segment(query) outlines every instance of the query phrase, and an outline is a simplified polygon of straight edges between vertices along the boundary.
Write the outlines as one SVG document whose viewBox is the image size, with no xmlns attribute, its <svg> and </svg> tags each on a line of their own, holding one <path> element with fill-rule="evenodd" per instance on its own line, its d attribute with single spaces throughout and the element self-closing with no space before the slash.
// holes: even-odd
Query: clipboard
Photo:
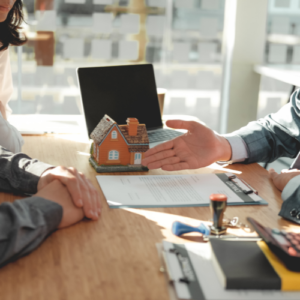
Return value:
<svg viewBox="0 0 300 300">
<path fill-rule="evenodd" d="M 196 275 L 192 264 L 189 258 L 188 252 L 183 245 L 174 244 L 163 241 L 163 243 L 156 244 L 157 249 L 161 265 L 160 271 L 164 272 L 167 284 L 169 295 L 171 300 L 185 300 L 189 299 L 194 300 L 204 300 L 206 299 Z M 166 250 L 166 247 L 170 249 Z M 177 296 L 179 295 L 183 297 Z"/>
<path fill-rule="evenodd" d="M 240 206 L 247 205 L 269 205 L 266 201 L 259 196 L 257 191 L 246 182 L 231 173 L 211 173 L 209 174 L 191 174 L 147 175 L 148 176 L 140 175 L 106 175 L 96 176 L 98 182 L 103 192 L 107 202 L 110 208 L 142 208 L 165 207 L 204 207 L 210 205 L 209 196 L 213 193 L 218 193 L 225 194 L 228 200 L 227 206 L 236 205 Z"/>
</svg>

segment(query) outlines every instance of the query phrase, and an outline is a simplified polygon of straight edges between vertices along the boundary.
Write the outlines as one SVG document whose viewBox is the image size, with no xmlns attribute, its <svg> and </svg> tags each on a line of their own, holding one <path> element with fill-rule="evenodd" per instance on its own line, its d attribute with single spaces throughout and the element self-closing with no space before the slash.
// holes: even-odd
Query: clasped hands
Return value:
<svg viewBox="0 0 300 300">
<path fill-rule="evenodd" d="M 161 144 L 147 151 L 141 164 L 151 169 L 161 168 L 167 171 L 172 171 L 188 169 L 195 169 L 205 167 L 217 161 L 230 161 L 232 154 L 231 146 L 227 140 L 204 125 L 193 121 L 171 120 L 165 124 L 169 127 L 176 129 L 184 129 L 188 130 L 186 133 L 174 139 Z M 288 182 L 294 177 L 300 175 L 300 170 L 284 170 L 278 175 L 273 169 L 269 170 L 270 177 L 277 188 L 282 191 Z"/>
<path fill-rule="evenodd" d="M 63 207 L 63 216 L 59 228 L 65 227 L 75 223 L 86 217 L 93 220 L 97 220 L 101 213 L 100 195 L 89 180 L 81 173 L 74 168 L 68 168 L 60 166 L 53 168 L 47 170 L 42 174 L 38 183 L 36 196 L 42 197 L 48 200 L 50 200 L 59 204 Z"/>
</svg>

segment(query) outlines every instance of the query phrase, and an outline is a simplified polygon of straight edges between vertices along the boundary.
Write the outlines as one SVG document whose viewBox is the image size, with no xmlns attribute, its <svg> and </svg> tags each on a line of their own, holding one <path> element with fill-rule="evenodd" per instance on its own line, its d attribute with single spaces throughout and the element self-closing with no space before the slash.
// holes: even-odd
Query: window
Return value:
<svg viewBox="0 0 300 300">
<path fill-rule="evenodd" d="M 117 139 L 117 133 L 114 129 L 114 132 L 113 130 L 111 136 L 112 138 L 113 139 Z"/>
<path fill-rule="evenodd" d="M 118 160 L 119 158 L 119 152 L 115 150 L 113 150 L 109 152 L 109 160 Z"/>
<path fill-rule="evenodd" d="M 68 132 L 71 122 L 77 122 L 79 116 L 82 112 L 80 92 L 77 83 L 76 68 L 85 66 L 110 65 L 133 63 L 153 63 L 157 86 L 168 89 L 168 93 L 164 105 L 164 114 L 188 114 L 199 118 L 212 128 L 217 129 L 220 99 L 220 86 L 222 70 L 221 57 L 221 48 L 225 1 L 215 0 L 149 0 L 145 1 L 111 0 L 23 0 L 26 19 L 24 29 L 29 40 L 23 47 L 10 47 L 11 61 L 15 91 L 9 104 L 14 114 L 31 115 L 43 114 L 50 115 L 61 115 L 61 121 L 55 123 L 59 132 Z M 72 130 L 78 129 L 77 125 L 72 125 Z M 16 121 L 16 125 L 21 123 Z"/>
</svg>

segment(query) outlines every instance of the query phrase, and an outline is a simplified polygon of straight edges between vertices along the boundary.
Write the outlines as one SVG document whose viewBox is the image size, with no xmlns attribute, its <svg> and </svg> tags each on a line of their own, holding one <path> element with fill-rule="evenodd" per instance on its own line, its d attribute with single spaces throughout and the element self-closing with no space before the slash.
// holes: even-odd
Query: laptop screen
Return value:
<svg viewBox="0 0 300 300">
<path fill-rule="evenodd" d="M 126 124 L 126 119 L 129 117 L 137 118 L 141 124 L 146 124 L 147 130 L 162 127 L 162 123 L 161 118 L 157 94 L 153 66 L 150 64 L 134 65 L 118 66 L 100 67 L 78 68 L 78 76 L 82 99 L 88 134 L 90 135 L 105 114 L 109 115 L 113 119 L 119 124 Z"/>
</svg>

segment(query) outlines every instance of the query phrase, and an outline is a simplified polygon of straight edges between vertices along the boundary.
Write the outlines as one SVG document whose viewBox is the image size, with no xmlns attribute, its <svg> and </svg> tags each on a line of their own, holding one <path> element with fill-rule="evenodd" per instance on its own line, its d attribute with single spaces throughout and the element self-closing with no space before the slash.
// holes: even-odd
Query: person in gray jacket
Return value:
<svg viewBox="0 0 300 300">
<path fill-rule="evenodd" d="M 97 206 L 100 199 L 100 195 L 87 179 L 73 168 L 57 167 L 52 166 L 31 158 L 22 153 L 14 154 L 0 145 L 0 191 L 3 192 L 25 195 L 30 197 L 12 202 L 5 202 L 0 205 L 0 267 L 29 253 L 39 246 L 47 236 L 57 229 L 69 226 L 81 220 L 86 215 L 84 206 L 76 205 L 75 195 L 80 195 L 79 197 L 83 199 L 89 199 L 93 208 L 99 217 L 100 210 Z M 93 220 L 98 219 L 95 214 Z M 84 189 L 84 195 L 80 194 Z"/>
<path fill-rule="evenodd" d="M 171 171 L 187 169 L 195 169 L 207 166 L 218 161 L 226 161 L 230 163 L 238 162 L 247 164 L 257 162 L 271 162 L 280 157 L 288 157 L 292 158 L 296 157 L 300 149 L 300 90 L 296 90 L 292 95 L 289 103 L 282 107 L 277 113 L 268 115 L 266 117 L 250 123 L 246 126 L 230 134 L 220 135 L 200 123 L 188 121 L 174 120 L 166 122 L 168 126 L 177 129 L 185 129 L 189 131 L 181 136 L 152 148 L 146 152 L 142 164 L 150 169 L 162 168 L 164 170 Z M 269 172 L 274 184 L 282 193 L 282 198 L 284 202 L 280 211 L 279 215 L 289 220 L 300 224 L 300 170 L 282 170 L 281 174 L 277 174 L 272 168 Z"/>
</svg>

